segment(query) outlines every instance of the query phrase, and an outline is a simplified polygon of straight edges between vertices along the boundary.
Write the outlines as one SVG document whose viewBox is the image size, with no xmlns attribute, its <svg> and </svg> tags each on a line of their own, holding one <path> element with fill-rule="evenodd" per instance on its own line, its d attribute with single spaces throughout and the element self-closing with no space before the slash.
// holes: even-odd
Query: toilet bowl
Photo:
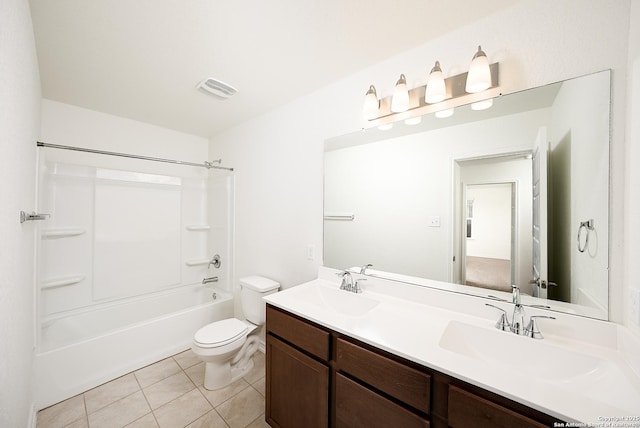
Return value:
<svg viewBox="0 0 640 428">
<path fill-rule="evenodd" d="M 241 290 L 240 297 L 243 310 L 248 320 L 244 321 L 236 318 L 226 319 L 209 324 L 201 328 L 195 333 L 191 350 L 205 363 L 205 372 L 204 387 L 209 390 L 216 390 L 224 387 L 248 373 L 253 367 L 252 355 L 258 350 L 260 341 L 258 336 L 259 328 L 265 321 L 266 306 L 261 297 L 278 291 L 279 283 L 263 277 L 253 276 L 240 279 Z"/>
</svg>

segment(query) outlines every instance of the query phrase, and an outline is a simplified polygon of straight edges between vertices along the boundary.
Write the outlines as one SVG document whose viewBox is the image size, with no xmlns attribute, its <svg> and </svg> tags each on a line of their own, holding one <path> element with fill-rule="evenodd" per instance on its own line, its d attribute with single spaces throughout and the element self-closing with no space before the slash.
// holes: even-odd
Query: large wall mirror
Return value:
<svg viewBox="0 0 640 428">
<path fill-rule="evenodd" d="M 371 129 L 330 139 L 325 142 L 324 266 L 360 271 L 360 266 L 371 264 L 365 274 L 399 279 L 403 281 L 486 297 L 510 300 L 511 284 L 519 286 L 526 304 L 603 319 L 608 319 L 610 75 L 609 70 L 495 98 L 492 107 L 478 112 L 469 106 L 458 107 L 452 117 L 440 119 L 429 113 L 416 126 L 397 122 L 391 130 Z"/>
</svg>

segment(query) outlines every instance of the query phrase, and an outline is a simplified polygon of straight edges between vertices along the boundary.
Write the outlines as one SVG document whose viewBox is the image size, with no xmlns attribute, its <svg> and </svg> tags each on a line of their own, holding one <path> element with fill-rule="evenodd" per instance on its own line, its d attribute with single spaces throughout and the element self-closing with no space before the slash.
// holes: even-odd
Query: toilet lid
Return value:
<svg viewBox="0 0 640 428">
<path fill-rule="evenodd" d="M 249 327 L 243 322 L 235 318 L 230 318 L 209 324 L 203 327 L 196 332 L 194 339 L 197 344 L 204 347 L 219 347 L 233 342 L 247 333 Z"/>
</svg>

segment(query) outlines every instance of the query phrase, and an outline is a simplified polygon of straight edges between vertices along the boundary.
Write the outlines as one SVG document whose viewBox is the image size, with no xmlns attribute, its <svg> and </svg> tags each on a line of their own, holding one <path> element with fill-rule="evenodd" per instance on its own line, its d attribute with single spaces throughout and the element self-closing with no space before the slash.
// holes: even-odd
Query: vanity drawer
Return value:
<svg viewBox="0 0 640 428">
<path fill-rule="evenodd" d="M 451 428 L 463 427 L 486 428 L 511 428 L 515 427 L 524 428 L 543 428 L 549 426 L 536 421 L 500 405 L 454 386 L 450 385 L 448 396 L 448 423 Z"/>
<path fill-rule="evenodd" d="M 267 306 L 267 315 L 266 319 L 267 333 L 273 334 L 307 352 L 325 361 L 329 361 L 330 355 L 330 333 L 322 328 L 313 325 L 290 314 L 275 308 L 271 306 Z"/>
<path fill-rule="evenodd" d="M 423 412 L 428 414 L 430 410 L 430 393 L 431 383 L 430 375 L 403 364 L 380 354 L 361 347 L 344 339 L 338 338 L 336 342 L 336 369 L 342 371 L 387 394 Z"/>
<path fill-rule="evenodd" d="M 430 424 L 428 420 L 389 400 L 336 372 L 335 379 L 335 428 L 373 428 L 377 427 L 428 428 Z"/>
</svg>

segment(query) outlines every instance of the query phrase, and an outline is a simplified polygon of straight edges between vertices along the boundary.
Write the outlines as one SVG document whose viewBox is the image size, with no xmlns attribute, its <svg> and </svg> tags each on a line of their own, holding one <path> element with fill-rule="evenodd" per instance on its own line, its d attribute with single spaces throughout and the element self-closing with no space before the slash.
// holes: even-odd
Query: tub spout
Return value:
<svg viewBox="0 0 640 428">
<path fill-rule="evenodd" d="M 204 278 L 202 281 L 202 283 L 203 285 L 214 282 L 218 282 L 218 277 L 216 276 L 212 276 L 214 277 Z"/>
</svg>

